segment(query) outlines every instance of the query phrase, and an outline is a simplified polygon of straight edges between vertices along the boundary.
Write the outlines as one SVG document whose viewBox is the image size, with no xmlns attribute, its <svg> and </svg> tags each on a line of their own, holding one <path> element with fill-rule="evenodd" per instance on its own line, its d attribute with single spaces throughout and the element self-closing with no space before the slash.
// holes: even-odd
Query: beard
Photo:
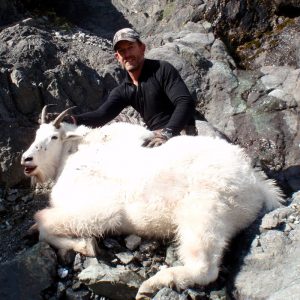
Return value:
<svg viewBox="0 0 300 300">
<path fill-rule="evenodd" d="M 139 59 L 135 58 L 134 58 L 129 61 L 125 62 L 123 65 L 123 67 L 126 71 L 133 72 L 140 69 L 142 67 L 144 60 L 144 59 L 137 60 Z"/>
<path fill-rule="evenodd" d="M 124 69 L 127 71 L 133 72 L 139 69 L 139 67 L 135 65 L 130 65 L 126 64 L 128 65 L 124 65 Z"/>
</svg>

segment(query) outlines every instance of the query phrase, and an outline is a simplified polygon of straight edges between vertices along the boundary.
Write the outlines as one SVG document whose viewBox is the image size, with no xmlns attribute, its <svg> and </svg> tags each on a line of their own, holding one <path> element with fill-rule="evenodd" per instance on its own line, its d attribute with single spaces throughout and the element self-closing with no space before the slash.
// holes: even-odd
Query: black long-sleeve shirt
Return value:
<svg viewBox="0 0 300 300">
<path fill-rule="evenodd" d="M 185 125 L 194 123 L 193 117 L 195 108 L 193 99 L 189 92 L 178 71 L 169 63 L 164 61 L 145 59 L 141 74 L 139 78 L 138 86 L 134 85 L 127 72 L 126 77 L 122 84 L 112 90 L 107 99 L 97 110 L 90 112 L 74 116 L 78 125 L 83 124 L 92 127 L 102 126 L 113 119 L 127 106 L 131 106 L 139 112 L 145 123 L 150 130 L 154 130 L 164 128 L 170 128 L 175 134 L 179 134 Z"/>
</svg>

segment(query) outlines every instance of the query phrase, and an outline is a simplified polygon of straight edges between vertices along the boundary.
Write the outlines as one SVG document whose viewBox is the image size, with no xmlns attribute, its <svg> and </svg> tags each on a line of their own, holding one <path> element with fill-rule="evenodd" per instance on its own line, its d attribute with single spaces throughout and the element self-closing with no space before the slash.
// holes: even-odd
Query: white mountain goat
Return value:
<svg viewBox="0 0 300 300">
<path fill-rule="evenodd" d="M 238 232 L 255 220 L 260 209 L 264 206 L 269 210 L 278 207 L 283 200 L 281 193 L 272 180 L 268 180 L 264 174 L 252 168 L 249 159 L 241 148 L 218 138 L 182 136 L 174 137 L 160 147 L 152 148 L 141 147 L 144 140 L 154 134 L 140 126 L 123 123 L 116 123 L 97 129 L 91 129 L 84 126 L 77 126 L 61 122 L 68 111 L 67 109 L 50 124 L 42 123 L 37 131 L 35 140 L 22 157 L 25 175 L 34 177 L 38 182 L 44 182 L 50 179 L 54 181 L 49 207 L 38 212 L 35 217 L 40 234 L 40 238 L 58 248 L 71 249 L 92 256 L 96 255 L 97 248 L 93 238 L 111 233 L 130 234 L 158 238 L 175 237 L 178 243 L 178 253 L 184 265 L 163 269 L 141 285 L 136 299 L 144 299 L 162 287 L 169 286 L 183 289 L 196 284 L 205 285 L 213 281 L 218 277 L 219 267 L 223 252 L 229 240 Z M 42 121 L 45 117 L 45 108 L 42 113 Z"/>
</svg>

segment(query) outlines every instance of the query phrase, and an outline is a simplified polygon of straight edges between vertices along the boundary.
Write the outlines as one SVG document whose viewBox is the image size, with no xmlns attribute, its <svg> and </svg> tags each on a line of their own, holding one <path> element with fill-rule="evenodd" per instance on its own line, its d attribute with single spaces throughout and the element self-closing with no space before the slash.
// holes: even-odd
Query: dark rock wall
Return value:
<svg viewBox="0 0 300 300">
<path fill-rule="evenodd" d="M 38 245 L 31 249 L 23 238 L 23 233 L 33 222 L 33 212 L 47 204 L 45 198 L 38 206 L 36 197 L 19 195 L 14 189 L 4 189 L 15 186 L 29 186 L 29 181 L 25 179 L 19 163 L 21 154 L 33 140 L 40 111 L 45 104 L 56 104 L 52 111 L 60 111 L 65 108 L 76 105 L 79 112 L 95 109 L 104 101 L 108 94 L 122 79 L 123 74 L 113 57 L 111 38 L 116 30 L 123 27 L 132 26 L 140 32 L 148 48 L 147 57 L 168 60 L 178 69 L 188 86 L 197 104 L 197 109 L 204 114 L 209 123 L 235 143 L 242 145 L 253 159 L 253 164 L 262 168 L 282 186 L 288 194 L 300 189 L 299 113 L 300 97 L 300 3 L 296 0 L 240 0 L 176 0 L 150 1 L 114 0 L 110 1 L 82 0 L 53 1 L 31 0 L 16 1 L 0 0 L 0 235 L 2 243 L 0 260 L 8 261 L 2 265 L 0 297 L 15 299 L 26 295 L 27 299 L 33 299 L 57 297 L 77 298 L 85 296 L 95 300 L 99 298 L 86 289 L 82 290 L 76 274 L 86 267 L 79 256 L 65 269 L 58 265 L 54 253 L 47 245 Z M 268 214 L 236 239 L 228 254 L 233 261 L 227 268 L 226 261 L 219 280 L 226 282 L 233 299 L 263 299 L 271 295 L 273 299 L 298 299 L 300 294 L 298 280 L 300 201 L 296 192 L 290 205 Z M 169 289 L 161 290 L 155 299 L 195 298 L 220 299 L 226 297 L 224 290 L 216 292 L 216 287 L 208 287 L 208 293 L 187 290 L 181 295 Z M 140 271 L 159 269 L 159 263 L 165 260 L 155 255 L 151 267 L 147 260 Z M 9 261 L 19 250 L 29 248 L 21 257 Z M 137 254 L 141 264 L 147 258 L 140 248 Z M 109 285 L 109 291 L 118 293 L 114 280 Z M 122 114 L 131 118 L 136 116 L 131 109 Z M 118 254 L 119 248 L 112 251 L 111 245 L 107 243 L 111 256 L 114 251 Z M 65 270 L 69 275 L 62 279 Z M 92 263 L 98 268 L 98 260 Z M 15 267 L 20 266 L 25 270 L 20 270 Z M 107 282 L 103 283 L 107 292 Z M 43 293 L 50 297 L 41 297 Z M 119 260 L 114 257 L 117 265 Z"/>
<path fill-rule="evenodd" d="M 260 0 L 248 1 L 242 0 L 215 1 L 206 1 L 212 3 L 204 13 L 204 17 L 215 25 L 215 33 L 220 36 L 229 48 L 231 53 L 236 59 L 240 66 L 247 69 L 255 69 L 263 64 L 270 65 L 287 65 L 297 66 L 296 56 L 294 42 L 294 37 L 297 36 L 296 41 L 299 37 L 299 15 L 300 17 L 299 1 L 282 1 Z M 258 59 L 265 54 L 267 55 L 263 62 Z"/>
</svg>

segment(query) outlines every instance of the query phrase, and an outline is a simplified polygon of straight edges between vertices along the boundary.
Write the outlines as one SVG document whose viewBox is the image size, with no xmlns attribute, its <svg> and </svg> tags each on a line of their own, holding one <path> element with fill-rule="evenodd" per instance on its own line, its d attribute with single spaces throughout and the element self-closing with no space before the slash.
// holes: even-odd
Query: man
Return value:
<svg viewBox="0 0 300 300">
<path fill-rule="evenodd" d="M 147 127 L 156 133 L 152 139 L 145 142 L 144 146 L 151 147 L 159 146 L 172 137 L 178 135 L 187 125 L 191 128 L 195 128 L 194 114 L 195 110 L 194 106 L 194 102 L 185 84 L 176 69 L 170 64 L 164 61 L 145 59 L 145 44 L 141 41 L 138 33 L 132 29 L 125 28 L 118 31 L 113 38 L 113 46 L 115 53 L 115 57 L 121 65 L 126 71 L 126 77 L 123 83 L 111 91 L 106 101 L 95 111 L 73 116 L 78 125 L 82 124 L 93 127 L 102 126 L 116 117 L 126 106 L 131 106 L 140 113 Z"/>
</svg>

